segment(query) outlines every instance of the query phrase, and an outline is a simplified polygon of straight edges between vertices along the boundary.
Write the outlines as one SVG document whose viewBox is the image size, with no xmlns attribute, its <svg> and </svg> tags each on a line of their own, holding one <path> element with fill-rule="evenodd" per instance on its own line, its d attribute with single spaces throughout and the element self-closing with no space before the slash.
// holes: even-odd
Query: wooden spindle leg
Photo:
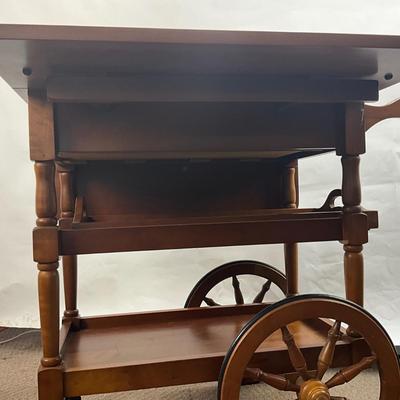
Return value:
<svg viewBox="0 0 400 400">
<path fill-rule="evenodd" d="M 342 237 L 342 243 L 344 247 L 344 271 L 346 298 L 363 306 L 364 284 L 363 258 L 362 254 L 363 244 L 368 242 L 368 217 L 362 212 L 361 201 L 361 186 L 359 169 L 360 161 L 360 154 L 365 153 L 365 138 L 364 107 L 363 103 L 352 102 L 344 105 L 344 128 L 337 138 L 337 154 L 341 156 L 342 170 L 342 198 L 343 204 Z M 346 332 L 352 336 L 359 336 L 350 326 Z"/>
<path fill-rule="evenodd" d="M 362 252 L 363 246 L 361 245 L 344 245 L 344 272 L 345 280 L 346 298 L 362 306 L 363 306 L 364 302 L 364 269 L 363 256 Z"/>
<path fill-rule="evenodd" d="M 54 227 L 58 224 L 56 218 L 57 210 L 55 188 L 55 178 L 54 161 L 36 161 L 34 169 L 35 169 L 36 185 L 35 201 L 37 218 L 36 223 L 37 227 Z"/>
<path fill-rule="evenodd" d="M 291 296 L 295 295 L 299 293 L 298 282 L 299 278 L 298 273 L 298 243 L 285 243 L 284 247 L 285 270 L 287 278 L 287 296 Z"/>
<path fill-rule="evenodd" d="M 59 289 L 58 262 L 58 235 L 56 214 L 57 210 L 54 178 L 55 178 L 54 161 L 42 161 L 35 163 L 36 187 L 36 203 L 37 225 L 33 232 L 34 252 L 34 258 L 38 263 L 38 280 L 39 302 L 42 342 L 43 356 L 41 361 L 42 367 L 53 367 L 58 366 L 61 362 L 59 351 Z"/>
<path fill-rule="evenodd" d="M 77 308 L 77 256 L 74 255 L 70 256 L 62 256 L 63 268 L 64 290 L 65 302 L 65 306 L 64 317 L 69 318 L 76 317 L 80 314 Z"/>
<path fill-rule="evenodd" d="M 72 220 L 74 215 L 75 196 L 74 187 L 74 167 L 72 164 L 57 162 L 57 171 L 59 179 L 60 191 L 60 220 Z M 65 306 L 64 317 L 69 318 L 77 317 L 79 314 L 77 307 L 77 255 L 62 256 L 64 286 Z"/>
<path fill-rule="evenodd" d="M 285 270 L 287 278 L 287 296 L 297 295 L 299 291 L 298 284 L 298 243 L 285 243 L 284 248 Z M 297 185 L 297 161 L 293 161 L 286 166 L 284 170 L 283 181 L 283 206 L 286 208 L 296 208 L 298 204 Z"/>
<path fill-rule="evenodd" d="M 342 156 L 343 175 L 342 192 L 344 217 L 343 215 L 344 273 L 346 298 L 362 306 L 364 303 L 364 267 L 362 251 L 363 247 L 362 244 L 367 242 L 368 238 L 368 224 L 366 215 L 363 214 L 361 208 L 361 188 L 359 170 L 360 157 L 351 155 L 353 156 Z M 347 330 L 348 335 L 356 337 L 360 335 L 349 326 Z"/>
<path fill-rule="evenodd" d="M 43 357 L 40 363 L 45 367 L 51 367 L 59 365 L 61 361 L 59 354 L 59 286 L 58 263 L 46 264 L 39 263 L 38 266 L 39 273 L 38 280 L 39 303 L 42 343 Z"/>
<path fill-rule="evenodd" d="M 366 241 L 365 237 L 366 233 L 362 228 L 357 222 L 362 221 L 358 217 L 362 216 L 361 211 L 361 188 L 359 170 L 360 156 L 343 156 L 342 160 L 343 174 L 342 191 L 344 218 L 344 230 L 343 234 L 345 239 L 344 248 L 344 261 L 346 298 L 362 306 L 363 304 L 363 279 L 364 275 L 363 268 L 362 243 Z"/>
</svg>

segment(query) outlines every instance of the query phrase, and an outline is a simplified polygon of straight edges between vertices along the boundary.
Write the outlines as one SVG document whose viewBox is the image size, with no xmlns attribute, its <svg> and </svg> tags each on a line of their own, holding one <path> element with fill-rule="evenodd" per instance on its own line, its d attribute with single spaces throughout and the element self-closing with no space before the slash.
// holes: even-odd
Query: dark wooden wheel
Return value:
<svg viewBox="0 0 400 400">
<path fill-rule="evenodd" d="M 378 367 L 380 380 L 380 391 L 379 400 L 400 400 L 400 368 L 395 349 L 388 335 L 378 321 L 366 311 L 357 305 L 346 300 L 324 295 L 301 295 L 282 300 L 267 307 L 255 316 L 242 330 L 229 349 L 222 365 L 219 381 L 218 392 L 218 400 L 239 400 L 241 381 L 246 377 L 264 382 L 277 389 L 296 393 L 298 400 L 323 400 L 336 399 L 330 393 L 331 388 L 353 380 L 361 372 L 376 363 Z M 262 342 L 276 331 L 281 331 L 283 341 L 287 346 L 289 358 L 293 368 L 301 378 L 297 381 L 290 380 L 284 375 L 270 373 L 257 368 L 248 368 L 255 352 Z M 290 332 L 289 325 L 294 322 L 310 320 L 316 318 L 325 318 L 334 321 L 323 346 L 315 363 L 317 370 L 315 374 L 310 372 L 305 358 L 301 349 L 297 346 L 294 335 Z M 332 364 L 336 342 L 343 334 L 341 327 L 342 323 L 350 325 L 361 334 L 369 348 L 363 357 L 357 360 L 350 366 L 343 368 L 327 381 L 323 379 L 326 372 Z M 358 398 L 363 398 L 362 392 Z"/>
<path fill-rule="evenodd" d="M 287 291 L 287 280 L 285 275 L 275 268 L 267 264 L 261 262 L 247 261 L 236 261 L 224 264 L 214 269 L 205 275 L 194 287 L 188 297 L 185 304 L 184 308 L 196 307 L 200 307 L 203 302 L 210 306 L 218 306 L 219 304 L 211 298 L 207 296 L 211 289 L 221 282 L 227 279 L 232 279 L 233 293 L 236 304 L 244 304 L 245 300 L 241 290 L 238 276 L 243 275 L 252 275 L 260 277 L 266 280 L 261 287 L 259 292 L 252 301 L 254 303 L 262 303 L 266 294 L 270 289 L 271 285 L 275 283 L 285 295 Z"/>
</svg>

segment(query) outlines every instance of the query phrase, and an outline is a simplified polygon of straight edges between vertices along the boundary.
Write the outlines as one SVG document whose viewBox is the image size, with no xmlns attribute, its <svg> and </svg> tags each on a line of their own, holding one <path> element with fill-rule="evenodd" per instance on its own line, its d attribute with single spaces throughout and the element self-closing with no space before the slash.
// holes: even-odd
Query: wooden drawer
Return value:
<svg viewBox="0 0 400 400">
<path fill-rule="evenodd" d="M 76 166 L 75 173 L 76 196 L 84 198 L 87 214 L 97 221 L 113 215 L 132 215 L 142 219 L 159 217 L 215 215 L 239 212 L 243 210 L 250 210 L 282 207 L 283 199 L 284 170 L 282 165 L 276 162 L 260 161 L 218 160 L 192 162 L 177 160 L 126 162 L 116 161 L 93 161 Z"/>
<path fill-rule="evenodd" d="M 248 157 L 275 158 L 306 150 L 320 151 L 335 148 L 336 138 L 344 129 L 344 106 L 340 104 L 284 103 L 123 103 L 111 104 L 59 103 L 55 105 L 56 147 L 58 157 L 68 159 L 154 159 L 183 158 L 225 158 Z"/>
</svg>

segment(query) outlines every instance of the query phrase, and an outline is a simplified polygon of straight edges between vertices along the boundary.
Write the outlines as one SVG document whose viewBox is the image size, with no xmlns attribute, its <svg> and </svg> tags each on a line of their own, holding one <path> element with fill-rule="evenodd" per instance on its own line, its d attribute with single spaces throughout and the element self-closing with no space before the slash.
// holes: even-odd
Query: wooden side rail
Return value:
<svg viewBox="0 0 400 400">
<path fill-rule="evenodd" d="M 365 130 L 367 130 L 379 122 L 389 118 L 400 118 L 400 99 L 399 99 L 391 103 L 383 106 L 377 106 L 365 105 L 364 111 L 365 115 L 364 117 L 365 123 Z"/>
<path fill-rule="evenodd" d="M 60 251 L 61 255 L 100 253 L 130 251 L 222 246 L 283 243 L 292 241 L 301 242 L 344 240 L 343 225 L 343 212 L 330 211 L 321 213 L 313 212 L 302 214 L 296 214 L 259 218 L 261 217 L 243 219 L 232 217 L 217 221 L 213 219 L 200 221 L 178 220 L 172 223 L 168 221 L 141 225 L 117 226 L 113 223 L 84 223 L 71 227 L 60 227 Z M 367 231 L 377 227 L 377 213 L 373 211 L 362 211 L 361 218 L 358 222 L 360 229 L 365 235 L 363 242 L 367 242 Z"/>
</svg>

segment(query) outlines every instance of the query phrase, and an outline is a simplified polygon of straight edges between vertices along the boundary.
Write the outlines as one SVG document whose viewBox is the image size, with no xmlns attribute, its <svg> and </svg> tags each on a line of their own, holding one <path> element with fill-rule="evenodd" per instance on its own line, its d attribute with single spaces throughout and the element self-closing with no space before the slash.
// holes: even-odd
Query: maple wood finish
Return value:
<svg viewBox="0 0 400 400">
<path fill-rule="evenodd" d="M 247 304 L 239 306 L 224 306 L 193 308 L 156 312 L 85 318 L 79 318 L 79 329 L 70 332 L 63 354 L 66 396 L 70 397 L 78 395 L 101 393 L 119 390 L 128 390 L 217 380 L 223 360 L 230 345 L 245 324 L 257 313 L 265 308 L 265 304 Z M 331 326 L 321 318 L 295 323 L 291 329 L 309 364 L 313 367 Z M 262 344 L 258 350 L 252 365 L 260 367 L 267 365 L 267 372 L 279 374 L 288 372 L 289 363 L 285 345 L 281 340 L 281 335 L 277 332 Z M 359 338 L 351 338 L 338 342 L 335 352 L 334 366 L 350 365 L 352 361 L 352 354 L 362 355 L 367 351 L 364 340 Z"/>
<path fill-rule="evenodd" d="M 58 365 L 61 361 L 59 355 L 59 291 L 58 262 L 58 246 L 56 220 L 57 207 L 54 181 L 55 177 L 55 171 L 53 162 L 49 161 L 35 162 L 36 188 L 36 201 L 37 227 L 34 231 L 34 241 L 41 245 L 34 255 L 35 260 L 38 264 L 39 275 L 38 280 L 40 313 L 42 333 L 43 351 L 42 365 L 45 367 L 52 367 Z"/>
<path fill-rule="evenodd" d="M 64 220 L 72 220 L 74 216 L 75 203 L 74 186 L 74 166 L 70 164 L 58 162 L 57 165 L 57 170 L 59 179 L 60 195 L 59 193 L 60 203 L 60 223 Z M 77 255 L 62 256 L 64 286 L 65 306 L 64 317 L 69 318 L 75 317 L 79 315 L 77 307 Z"/>
<path fill-rule="evenodd" d="M 93 79 L 105 70 L 117 72 L 109 76 L 133 74 L 169 74 L 173 75 L 192 74 L 252 74 L 279 75 L 284 77 L 297 76 L 348 78 L 362 78 L 377 81 L 380 89 L 400 81 L 400 68 L 398 64 L 400 38 L 396 36 L 328 34 L 269 32 L 249 32 L 194 30 L 116 28 L 101 27 L 2 25 L 0 32 L 0 53 L 7 57 L 8 62 L 1 65 L 0 73 L 17 92 L 26 98 L 27 88 L 43 88 L 50 76 L 70 76 L 80 70 L 90 71 Z"/>
<path fill-rule="evenodd" d="M 34 252 L 34 259 L 37 263 L 38 273 L 38 289 L 42 344 L 43 354 L 38 374 L 39 399 L 62 399 L 63 392 L 61 358 L 59 352 L 59 327 L 60 323 L 59 308 L 59 286 L 58 261 L 57 214 L 55 183 L 55 170 L 53 161 L 35 161 L 36 187 L 36 202 L 37 226 L 33 233 L 33 240 L 36 245 Z"/>
<path fill-rule="evenodd" d="M 377 212 L 361 207 L 360 157 L 365 151 L 365 131 L 379 121 L 400 115 L 399 102 L 383 107 L 365 106 L 364 102 L 377 100 L 380 90 L 400 81 L 400 37 L 388 36 L 71 27 L 52 26 L 0 25 L 0 75 L 28 102 L 30 155 L 35 164 L 37 225 L 33 233 L 34 258 L 39 268 L 39 300 L 43 350 L 38 376 L 39 400 L 78 399 L 80 395 L 216 380 L 223 365 L 219 392 L 223 399 L 235 399 L 249 358 L 253 358 L 246 373 L 254 380 L 263 381 L 283 390 L 296 390 L 300 400 L 329 399 L 330 388 L 353 378 L 358 372 L 375 362 L 379 365 L 384 388 L 380 400 L 395 399 L 399 367 L 393 360 L 390 342 L 373 319 L 355 306 L 332 299 L 296 298 L 298 287 L 298 242 L 338 240 L 344 245 L 346 297 L 363 305 L 363 246 L 368 240 L 368 231 L 378 226 Z M 198 306 L 204 301 L 214 307 L 195 307 L 181 310 L 83 318 L 79 316 L 77 301 L 77 258 L 79 254 L 274 243 L 284 244 L 285 275 L 270 266 L 256 262 L 233 262 L 212 271 L 195 286 L 185 305 Z M 342 161 L 342 188 L 332 191 L 321 208 L 299 208 L 298 159 L 336 150 Z M 261 303 L 273 282 L 288 296 L 276 309 L 264 311 L 266 304 L 248 305 L 240 286 L 243 273 L 265 277 L 253 302 Z M 227 277 L 232 280 L 232 296 L 237 306 L 218 306 L 216 301 L 206 297 L 210 289 Z M 63 263 L 65 310 L 60 331 L 58 260 L 61 255 Z M 255 336 L 266 320 L 266 328 L 256 340 L 246 341 L 244 358 L 234 356 L 232 349 L 241 348 L 244 338 Z M 332 366 L 349 366 L 329 381 L 321 382 L 325 371 Z M 350 323 L 347 337 L 338 321 Z M 336 197 L 342 197 L 344 207 L 334 206 Z M 333 327 L 323 316 L 337 320 Z M 378 345 L 371 332 L 381 339 Z"/>
</svg>

